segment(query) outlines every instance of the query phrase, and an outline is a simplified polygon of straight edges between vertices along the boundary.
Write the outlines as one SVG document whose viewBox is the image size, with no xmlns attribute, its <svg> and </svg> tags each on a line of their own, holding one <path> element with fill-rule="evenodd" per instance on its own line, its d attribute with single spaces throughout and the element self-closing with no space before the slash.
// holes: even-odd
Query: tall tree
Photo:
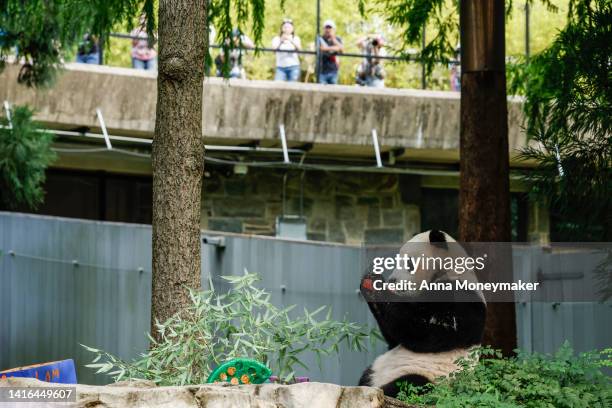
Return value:
<svg viewBox="0 0 612 408">
<path fill-rule="evenodd" d="M 189 303 L 189 294 L 185 287 L 200 288 L 200 209 L 201 191 L 204 163 L 204 143 L 202 133 L 202 99 L 205 55 L 207 46 L 207 0 L 159 0 L 159 20 L 158 89 L 155 132 L 152 151 L 153 182 L 152 281 L 152 333 L 156 333 L 155 320 L 163 322 Z"/>
<path fill-rule="evenodd" d="M 503 2 L 496 0 L 460 0 L 461 57 L 460 160 L 459 217 L 459 237 L 462 242 L 511 242 L 510 215 L 509 158 L 505 61 L 505 11 Z M 484 343 L 492 344 L 509 355 L 516 347 L 515 309 L 513 303 L 490 303 L 488 307 Z M 508 266 L 501 252 L 495 259 L 496 266 L 503 268 Z"/>
<path fill-rule="evenodd" d="M 449 2 L 445 0 L 378 0 L 377 4 L 383 4 L 390 23 L 403 26 L 402 37 L 405 48 L 421 43 L 424 26 L 431 24 L 437 32 L 427 43 L 419 55 L 430 74 L 436 63 L 447 61 L 453 56 L 459 35 L 461 42 L 461 62 L 462 74 L 461 85 L 460 147 L 459 232 L 460 240 L 464 242 L 511 242 L 510 215 L 508 129 L 505 66 L 505 2 L 497 0 L 465 0 Z M 488 308 L 484 342 L 509 353 L 516 347 L 516 336 L 514 303 L 491 303 Z M 503 260 L 496 259 L 496 264 L 503 264 Z"/>
</svg>

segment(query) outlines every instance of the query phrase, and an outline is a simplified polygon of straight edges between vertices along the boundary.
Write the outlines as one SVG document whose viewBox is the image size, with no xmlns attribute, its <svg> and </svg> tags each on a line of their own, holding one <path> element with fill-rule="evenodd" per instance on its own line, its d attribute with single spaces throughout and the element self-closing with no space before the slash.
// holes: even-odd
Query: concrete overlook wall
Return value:
<svg viewBox="0 0 612 408">
<path fill-rule="evenodd" d="M 279 146 L 278 124 L 284 124 L 290 145 L 299 146 L 309 142 L 314 144 L 314 153 L 354 156 L 372 156 L 371 130 L 376 127 L 383 150 L 406 148 L 402 159 L 433 161 L 456 161 L 458 157 L 460 94 L 452 92 L 364 88 L 353 86 L 327 86 L 298 83 L 293 84 L 265 81 L 226 80 L 209 77 L 204 84 L 203 133 L 208 143 L 237 144 L 256 140 L 263 146 Z M 13 104 L 28 104 L 37 110 L 37 119 L 52 127 L 65 128 L 89 127 L 95 130 L 99 127 L 95 113 L 96 108 L 100 108 L 110 132 L 119 135 L 133 135 L 150 138 L 154 129 L 156 98 L 156 77 L 154 73 L 130 69 L 78 64 L 68 64 L 51 89 L 29 89 L 16 83 L 19 66 L 8 66 L 0 76 L 0 100 L 7 100 Z M 522 116 L 519 102 L 511 101 L 508 106 L 509 114 L 509 142 L 511 153 L 525 144 L 525 136 L 521 129 Z"/>
</svg>

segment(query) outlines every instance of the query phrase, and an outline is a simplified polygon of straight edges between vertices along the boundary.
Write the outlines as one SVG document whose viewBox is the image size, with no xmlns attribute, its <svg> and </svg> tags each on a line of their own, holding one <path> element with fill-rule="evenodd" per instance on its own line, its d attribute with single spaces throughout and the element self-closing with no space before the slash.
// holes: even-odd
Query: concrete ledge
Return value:
<svg viewBox="0 0 612 408">
<path fill-rule="evenodd" d="M 230 386 L 208 384 L 191 386 L 156 387 L 150 383 L 140 381 L 133 383 L 121 383 L 105 386 L 76 385 L 76 402 L 69 405 L 73 407 L 142 408 L 172 407 L 177 408 L 273 408 L 279 407 L 296 408 L 383 408 L 387 406 L 381 389 L 367 387 L 346 387 L 325 383 L 302 383 L 291 385 L 281 385 L 273 384 Z M 0 387 L 26 387 L 30 388 L 49 387 L 70 387 L 71 385 L 41 382 L 35 379 L 25 378 L 10 378 L 0 381 Z M 36 403 L 37 407 L 55 407 L 63 404 L 51 403 Z"/>
<path fill-rule="evenodd" d="M 291 147 L 313 142 L 313 153 L 337 156 L 373 156 L 371 130 L 376 127 L 383 151 L 400 148 L 407 150 L 399 159 L 440 162 L 454 162 L 458 161 L 460 100 L 457 92 L 365 88 L 354 86 L 331 86 L 312 84 L 263 81 L 225 80 L 220 78 L 207 78 L 204 83 L 203 134 L 209 143 L 234 144 L 256 141 L 263 146 L 280 146 L 278 124 L 284 124 Z M 19 66 L 9 65 L 0 76 L 0 100 L 7 100 L 14 104 L 28 104 L 37 110 L 36 118 L 54 128 L 88 127 L 98 132 L 98 124 L 95 113 L 96 107 L 101 109 L 110 132 L 119 135 L 129 135 L 151 138 L 154 130 L 157 85 L 155 73 L 130 69 L 68 63 L 54 86 L 49 89 L 29 89 L 16 83 Z M 519 101 L 511 99 L 508 105 L 509 116 L 509 142 L 511 155 L 527 142 L 521 127 L 522 115 Z"/>
</svg>

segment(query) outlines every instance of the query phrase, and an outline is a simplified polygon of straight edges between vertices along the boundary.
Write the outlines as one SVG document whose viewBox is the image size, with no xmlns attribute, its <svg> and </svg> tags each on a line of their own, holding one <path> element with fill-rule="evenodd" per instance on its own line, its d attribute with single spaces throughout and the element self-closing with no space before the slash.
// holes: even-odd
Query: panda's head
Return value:
<svg viewBox="0 0 612 408">
<path fill-rule="evenodd" d="M 389 282 L 408 281 L 415 282 L 418 288 L 424 280 L 429 283 L 444 281 L 453 281 L 457 279 L 468 280 L 476 283 L 476 278 L 473 268 L 463 268 L 459 270 L 455 267 L 462 262 L 455 261 L 461 258 L 466 259 L 468 255 L 462 246 L 453 238 L 445 232 L 438 230 L 430 230 L 416 235 L 402 246 L 399 251 L 399 255 L 403 260 L 407 257 L 410 261 L 409 269 L 403 267 L 395 269 L 389 277 Z M 409 296 L 418 294 L 418 291 L 402 291 L 401 294 Z"/>
</svg>

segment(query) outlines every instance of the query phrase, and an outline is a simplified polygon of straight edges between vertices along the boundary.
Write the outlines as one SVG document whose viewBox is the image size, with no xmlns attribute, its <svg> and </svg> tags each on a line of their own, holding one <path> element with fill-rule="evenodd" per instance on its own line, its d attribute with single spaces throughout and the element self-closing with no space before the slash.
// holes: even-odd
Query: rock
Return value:
<svg viewBox="0 0 612 408">
<path fill-rule="evenodd" d="M 136 380 L 138 381 L 126 381 L 106 386 L 76 385 L 76 402 L 71 406 L 79 408 L 103 407 L 107 408 L 122 407 L 131 408 L 144 407 L 159 408 L 163 407 L 182 408 L 326 408 L 351 408 L 355 407 L 386 408 L 385 399 L 381 389 L 366 387 L 345 387 L 333 384 L 312 382 L 289 385 L 271 384 L 234 386 L 208 384 L 204 385 L 159 387 L 148 381 Z M 8 378 L 0 381 L 0 387 L 70 387 L 71 385 L 42 382 L 32 378 Z M 57 403 L 40 403 L 36 407 L 57 407 Z M 402 405 L 388 405 L 394 408 Z"/>
<path fill-rule="evenodd" d="M 417 408 L 419 407 L 413 405 L 409 405 L 397 399 L 390 397 L 386 396 L 384 397 L 385 403 L 384 408 Z"/>
<path fill-rule="evenodd" d="M 114 383 L 107 385 L 110 387 L 126 387 L 145 388 L 149 388 L 157 386 L 155 382 L 150 380 L 138 379 L 132 379 L 126 380 Z"/>
</svg>

